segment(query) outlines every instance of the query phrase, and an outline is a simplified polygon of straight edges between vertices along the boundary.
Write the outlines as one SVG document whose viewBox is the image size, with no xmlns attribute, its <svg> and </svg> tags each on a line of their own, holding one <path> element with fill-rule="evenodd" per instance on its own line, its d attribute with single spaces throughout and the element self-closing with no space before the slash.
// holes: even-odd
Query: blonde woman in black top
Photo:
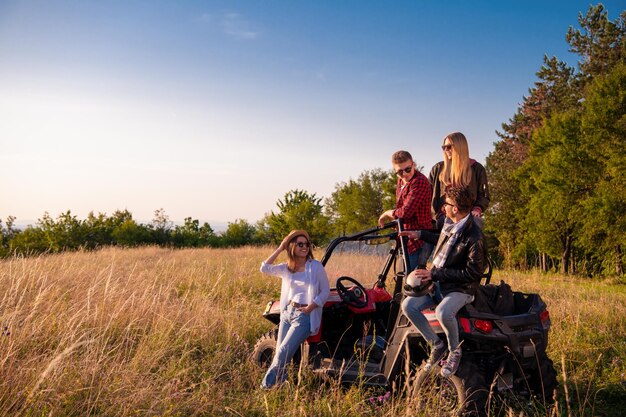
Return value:
<svg viewBox="0 0 626 417">
<path fill-rule="evenodd" d="M 441 229 L 445 216 L 443 209 L 446 189 L 450 187 L 460 187 L 467 188 L 473 200 L 471 212 L 476 224 L 481 228 L 483 227 L 482 215 L 488 206 L 490 199 L 486 170 L 479 162 L 469 157 L 469 149 L 466 137 L 461 132 L 454 132 L 445 137 L 442 146 L 444 160 L 436 164 L 431 170 L 429 178 L 433 192 L 431 209 L 433 218 L 437 224 L 437 229 Z"/>
</svg>

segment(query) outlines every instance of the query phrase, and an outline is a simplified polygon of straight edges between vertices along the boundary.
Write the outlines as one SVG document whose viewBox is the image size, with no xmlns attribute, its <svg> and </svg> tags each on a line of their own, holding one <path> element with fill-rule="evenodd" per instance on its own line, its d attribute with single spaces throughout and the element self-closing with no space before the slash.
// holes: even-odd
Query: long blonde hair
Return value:
<svg viewBox="0 0 626 417">
<path fill-rule="evenodd" d="M 307 261 L 313 259 L 314 259 L 312 249 L 311 240 L 308 233 L 304 230 L 292 230 L 289 234 L 290 238 L 287 251 L 288 260 L 287 263 L 288 270 L 293 273 L 295 273 L 297 269 L 296 260 L 294 253 L 295 251 L 297 238 L 301 236 L 305 238 L 309 244 L 308 251 L 306 258 Z"/>
<path fill-rule="evenodd" d="M 455 132 L 445 136 L 443 144 L 448 138 L 452 144 L 452 155 L 450 160 L 448 160 L 444 150 L 444 165 L 439 177 L 444 189 L 451 186 L 459 186 L 466 187 L 470 184 L 472 175 L 471 168 L 471 164 L 469 156 L 469 150 L 466 137 L 461 132 Z"/>
</svg>

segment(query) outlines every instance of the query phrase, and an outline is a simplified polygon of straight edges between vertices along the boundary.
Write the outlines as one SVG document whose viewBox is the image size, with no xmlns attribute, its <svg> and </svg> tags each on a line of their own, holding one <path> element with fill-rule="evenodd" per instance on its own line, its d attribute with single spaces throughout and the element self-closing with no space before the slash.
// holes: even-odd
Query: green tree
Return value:
<svg viewBox="0 0 626 417">
<path fill-rule="evenodd" d="M 219 238 L 214 231 L 210 224 L 205 221 L 201 227 L 200 227 L 198 232 L 200 241 L 203 246 L 210 246 L 214 247 L 219 245 Z"/>
<path fill-rule="evenodd" d="M 98 213 L 96 216 L 93 211 L 89 213 L 87 217 L 83 222 L 83 226 L 86 232 L 86 247 L 91 248 L 96 248 L 102 246 L 111 245 L 115 243 L 115 241 L 112 235 L 113 231 L 127 220 L 132 219 L 132 214 L 127 210 L 117 210 L 110 216 L 108 216 L 104 213 Z"/>
<path fill-rule="evenodd" d="M 29 226 L 17 234 L 9 241 L 9 254 L 14 252 L 21 255 L 27 255 L 43 253 L 49 251 L 50 249 L 49 243 L 45 233 L 40 227 Z"/>
<path fill-rule="evenodd" d="M 270 230 L 267 221 L 269 214 L 263 218 L 257 221 L 255 225 L 255 234 L 254 241 L 260 245 L 272 243 L 272 241 L 270 238 Z"/>
<path fill-rule="evenodd" d="M 170 243 L 171 239 L 171 232 L 173 224 L 170 220 L 164 209 L 160 207 L 160 209 L 155 210 L 154 215 L 152 222 L 148 227 L 152 232 L 152 237 L 154 242 L 159 245 L 166 245 Z"/>
<path fill-rule="evenodd" d="M 223 245 L 231 247 L 253 244 L 256 232 L 255 227 L 243 219 L 238 219 L 233 222 L 229 222 L 226 230 L 222 236 L 222 241 Z"/>
<path fill-rule="evenodd" d="M 582 244 L 602 266 L 603 271 L 623 274 L 624 252 L 626 245 L 626 217 L 623 212 L 626 205 L 626 157 L 623 152 L 626 147 L 626 64 L 620 63 L 605 77 L 598 77 L 591 85 L 585 97 L 584 108 L 582 115 L 582 128 L 585 135 L 585 140 L 579 152 L 586 154 L 594 162 L 584 169 L 594 174 L 589 196 L 582 204 L 584 209 L 581 214 L 584 224 L 581 235 Z"/>
<path fill-rule="evenodd" d="M 626 64 L 617 64 L 607 76 L 597 76 L 586 91 L 581 109 L 576 109 L 553 115 L 534 133 L 530 148 L 530 156 L 520 171 L 525 173 L 528 179 L 524 193 L 529 196 L 528 213 L 522 224 L 525 240 L 552 257 L 560 257 L 559 264 L 563 273 L 583 271 L 587 273 L 608 272 L 623 274 L 623 248 L 626 242 L 623 232 L 626 224 L 623 208 L 626 204 L 626 158 L 623 153 L 626 137 Z"/>
<path fill-rule="evenodd" d="M 626 56 L 626 11 L 614 22 L 609 21 L 606 9 L 600 4 L 589 8 L 586 15 L 580 14 L 579 19 L 580 29 L 569 28 L 567 38 L 573 52 L 579 54 L 579 73 L 556 58 L 544 57 L 544 64 L 537 73 L 538 80 L 523 101 L 515 114 L 508 122 L 503 124 L 501 132 L 496 132 L 501 139 L 487 158 L 486 166 L 490 183 L 492 202 L 486 214 L 486 230 L 495 235 L 499 242 L 498 248 L 508 265 L 523 264 L 528 254 L 535 246 L 525 237 L 528 231 L 523 220 L 529 210 L 533 178 L 529 177 L 526 162 L 529 157 L 534 135 L 554 115 L 572 111 L 581 113 L 585 98 L 586 86 L 593 82 L 594 78 L 607 73 L 611 68 L 624 60 Z"/>
<path fill-rule="evenodd" d="M 143 225 L 137 224 L 131 217 L 122 223 L 116 226 L 112 232 L 112 237 L 115 243 L 118 245 L 129 247 L 133 247 L 151 243 L 153 243 L 153 238 L 152 234 L 153 230 Z"/>
<path fill-rule="evenodd" d="M 263 238 L 274 243 L 279 243 L 292 229 L 304 229 L 309 233 L 314 244 L 320 245 L 326 242 L 331 234 L 331 229 L 330 220 L 323 212 L 322 198 L 317 197 L 315 193 L 311 194 L 305 191 L 296 189 L 286 193 L 283 199 L 277 200 L 277 205 L 280 210 L 279 214 L 272 212 L 266 215 L 262 221 L 266 226 L 262 229 L 266 233 Z"/>
<path fill-rule="evenodd" d="M 191 247 L 212 246 L 216 246 L 218 242 L 218 239 L 210 225 L 206 222 L 200 227 L 199 220 L 186 217 L 183 226 L 176 226 L 173 231 L 171 237 L 174 247 Z"/>
<path fill-rule="evenodd" d="M 532 241 L 540 251 L 560 259 L 561 272 L 569 273 L 574 262 L 572 258 L 576 238 L 581 228 L 581 202 L 589 195 L 593 173 L 590 166 L 592 162 L 581 150 L 584 140 L 581 130 L 580 113 L 574 109 L 568 112 L 553 115 L 533 136 L 529 158 L 521 169 L 527 173 L 529 180 L 524 191 L 529 197 L 528 212 L 522 223 L 523 228 L 527 231 L 524 235 L 525 239 Z"/>
<path fill-rule="evenodd" d="M 580 13 L 578 18 L 580 29 L 570 27 L 565 38 L 570 45 L 570 51 L 580 55 L 579 66 L 581 79 L 585 83 L 591 82 L 595 76 L 607 74 L 613 66 L 626 60 L 626 11 L 622 11 L 618 19 L 614 21 L 609 20 L 608 13 L 602 4 L 589 7 L 586 15 Z"/>
<path fill-rule="evenodd" d="M 8 216 L 6 220 L 6 227 L 2 227 L 2 221 L 0 218 L 0 256 L 6 256 L 9 252 L 9 248 L 10 242 L 20 231 L 14 227 L 15 217 L 13 216 Z"/>
<path fill-rule="evenodd" d="M 82 221 L 77 218 L 77 216 L 72 215 L 70 209 L 57 217 L 56 222 L 46 211 L 40 220 L 39 218 L 36 226 L 43 231 L 49 252 L 58 252 L 66 250 L 73 250 L 86 246 L 87 238 L 87 234 Z"/>
<path fill-rule="evenodd" d="M 332 220 L 335 233 L 343 235 L 357 232 L 357 231 L 376 226 L 380 214 L 387 209 L 393 208 L 395 201 L 395 177 L 393 172 L 379 169 L 362 172 L 356 181 L 351 179 L 347 182 L 343 182 L 335 184 L 335 190 L 325 202 L 325 211 Z"/>
<path fill-rule="evenodd" d="M 525 263 L 526 255 L 522 240 L 524 234 L 521 228 L 529 200 L 528 194 L 521 192 L 528 180 L 519 170 L 528 158 L 533 132 L 542 127 L 545 120 L 554 112 L 563 111 L 576 106 L 578 101 L 572 68 L 556 58 L 544 56 L 544 63 L 536 74 L 539 79 L 523 100 L 515 115 L 506 123 L 502 124 L 502 132 L 496 132 L 501 137 L 501 141 L 494 144 L 495 148 L 486 159 L 486 167 L 488 175 L 492 200 L 489 208 L 485 214 L 486 218 L 487 231 L 495 235 L 500 244 L 498 248 L 508 267 Z"/>
</svg>

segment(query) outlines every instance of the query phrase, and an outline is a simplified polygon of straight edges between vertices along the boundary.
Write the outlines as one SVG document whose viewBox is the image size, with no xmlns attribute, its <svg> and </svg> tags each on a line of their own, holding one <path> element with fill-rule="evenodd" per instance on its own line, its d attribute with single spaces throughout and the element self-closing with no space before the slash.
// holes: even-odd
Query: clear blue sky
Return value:
<svg viewBox="0 0 626 417">
<path fill-rule="evenodd" d="M 89 211 L 111 213 L 116 209 L 129 209 L 139 221 L 150 221 L 156 209 L 163 208 L 174 222 L 189 216 L 215 224 L 242 218 L 254 222 L 270 211 L 287 191 L 298 188 L 328 198 L 338 182 L 354 178 L 367 169 L 390 168 L 389 155 L 399 149 L 409 150 L 426 171 L 441 158 L 440 145 L 445 134 L 459 129 L 469 138 L 471 156 L 482 162 L 492 149 L 496 130 L 511 117 L 535 78 L 545 53 L 575 63 L 564 37 L 569 26 L 577 26 L 577 14 L 588 9 L 587 1 L 245 1 L 0 1 L 0 218 L 15 215 L 18 223 L 33 222 L 47 210 L 53 217 L 68 209 L 83 219 Z M 624 9 L 624 1 L 606 1 L 611 20 Z"/>
</svg>

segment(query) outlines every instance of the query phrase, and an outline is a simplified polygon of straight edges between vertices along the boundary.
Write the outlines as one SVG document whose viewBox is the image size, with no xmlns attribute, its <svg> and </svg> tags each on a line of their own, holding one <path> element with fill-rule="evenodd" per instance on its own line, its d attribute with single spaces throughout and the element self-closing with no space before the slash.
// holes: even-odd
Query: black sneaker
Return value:
<svg viewBox="0 0 626 417">
<path fill-rule="evenodd" d="M 448 350 L 448 349 L 445 343 L 440 341 L 433 347 L 432 347 L 430 355 L 423 369 L 428 372 L 434 365 L 438 364 L 440 360 L 444 357 Z"/>
</svg>

